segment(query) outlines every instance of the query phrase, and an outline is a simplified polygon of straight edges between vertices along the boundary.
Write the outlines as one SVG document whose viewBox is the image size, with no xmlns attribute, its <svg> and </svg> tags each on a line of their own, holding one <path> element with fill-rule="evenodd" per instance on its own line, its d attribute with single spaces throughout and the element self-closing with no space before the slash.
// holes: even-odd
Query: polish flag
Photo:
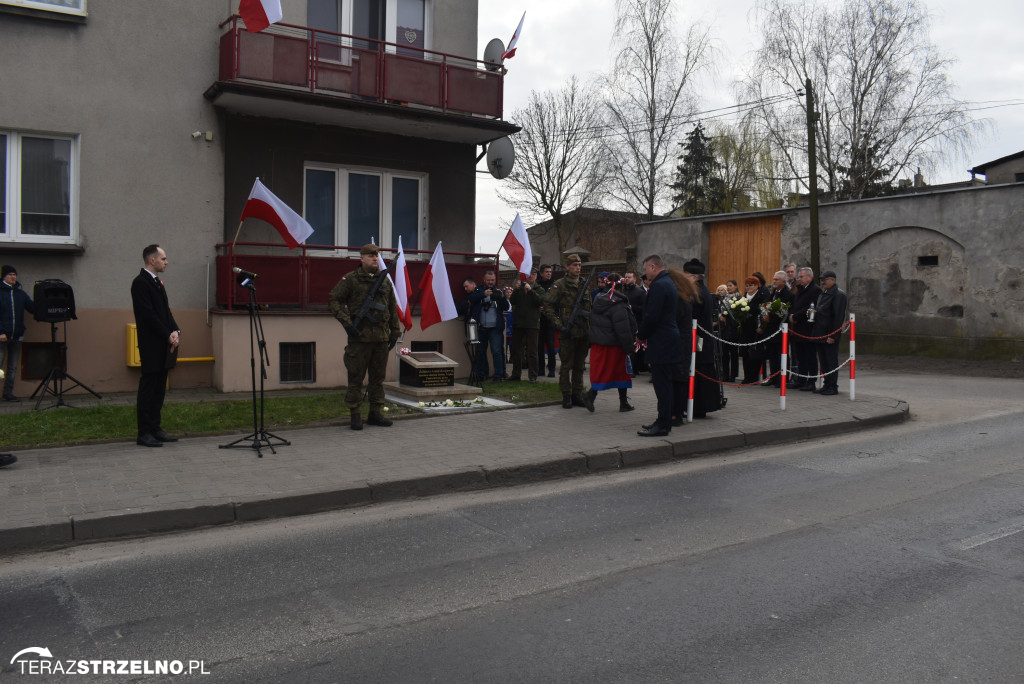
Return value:
<svg viewBox="0 0 1024 684">
<path fill-rule="evenodd" d="M 516 51 L 515 47 L 519 38 L 525 17 L 525 11 L 513 35 L 506 50 L 502 53 L 501 58 L 502 62 L 506 59 L 514 57 Z"/>
<path fill-rule="evenodd" d="M 262 31 L 271 25 L 281 20 L 283 16 L 280 0 L 240 0 L 238 13 L 242 18 L 249 33 L 254 33 Z"/>
<path fill-rule="evenodd" d="M 451 291 L 442 249 L 442 244 L 439 242 L 431 258 L 428 266 L 420 282 L 421 331 L 436 323 L 453 319 L 457 317 L 457 310 Z"/>
<path fill-rule="evenodd" d="M 504 239 L 502 245 L 508 255 L 516 265 L 520 273 L 525 277 L 529 277 L 533 263 L 532 252 L 528 236 L 518 212 L 508 233 Z"/>
<path fill-rule="evenodd" d="M 408 270 L 400 235 L 399 237 L 398 252 L 392 271 L 388 273 L 387 277 L 396 295 L 398 315 L 408 332 L 412 327 L 412 315 L 409 300 L 411 293 L 411 285 L 409 279 Z M 382 256 L 378 255 L 380 270 L 386 270 L 386 264 Z M 392 274 L 397 278 L 397 282 L 392 278 Z"/>
<path fill-rule="evenodd" d="M 306 241 L 314 232 L 309 223 L 266 188 L 257 177 L 241 216 L 241 222 L 249 217 L 261 219 L 274 226 L 288 245 L 291 250 Z"/>
</svg>

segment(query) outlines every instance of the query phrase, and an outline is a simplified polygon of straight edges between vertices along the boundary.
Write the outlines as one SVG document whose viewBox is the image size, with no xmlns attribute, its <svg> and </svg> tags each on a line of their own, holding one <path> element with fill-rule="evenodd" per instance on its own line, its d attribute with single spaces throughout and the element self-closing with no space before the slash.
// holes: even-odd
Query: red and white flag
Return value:
<svg viewBox="0 0 1024 684">
<path fill-rule="evenodd" d="M 281 20 L 283 16 L 280 0 L 240 0 L 238 11 L 244 22 L 248 32 L 253 33 L 262 31 L 272 24 Z"/>
<path fill-rule="evenodd" d="M 533 263 L 532 251 L 527 233 L 518 212 L 508 232 L 501 245 L 517 267 L 519 272 L 525 277 L 529 277 Z"/>
<path fill-rule="evenodd" d="M 510 41 L 508 46 L 501 56 L 502 62 L 506 59 L 514 57 L 516 52 L 516 45 L 520 35 L 525 17 L 525 11 Z"/>
<path fill-rule="evenodd" d="M 439 241 L 420 283 L 421 331 L 436 323 L 457 318 L 457 311 L 451 290 L 442 249 L 442 245 Z"/>
<path fill-rule="evenodd" d="M 411 285 L 409 279 L 408 270 L 400 235 L 399 238 L 398 251 L 392 270 L 387 277 L 391 284 L 396 295 L 397 310 L 398 316 L 407 331 L 412 328 L 412 315 L 409 301 L 411 294 Z M 386 264 L 382 256 L 378 255 L 379 263 L 381 270 L 386 269 Z"/>
<path fill-rule="evenodd" d="M 314 231 L 309 223 L 266 188 L 257 177 L 239 220 L 243 220 L 250 217 L 261 219 L 274 226 L 290 248 L 293 249 L 310 237 Z"/>
</svg>

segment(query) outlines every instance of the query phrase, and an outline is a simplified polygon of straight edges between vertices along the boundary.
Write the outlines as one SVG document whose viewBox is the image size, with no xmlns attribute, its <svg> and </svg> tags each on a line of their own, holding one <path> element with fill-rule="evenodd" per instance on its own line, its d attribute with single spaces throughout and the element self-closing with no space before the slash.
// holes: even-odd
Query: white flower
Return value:
<svg viewBox="0 0 1024 684">
<path fill-rule="evenodd" d="M 381 408 L 384 412 L 388 412 L 389 411 L 389 407 L 385 406 Z"/>
<path fill-rule="evenodd" d="M 445 406 L 450 406 L 448 407 L 454 406 L 454 402 L 450 399 L 449 399 L 445 401 Z"/>
<path fill-rule="evenodd" d="M 426 406 L 425 402 L 421 402 L 423 401 L 417 403 L 419 407 L 424 407 Z"/>
</svg>

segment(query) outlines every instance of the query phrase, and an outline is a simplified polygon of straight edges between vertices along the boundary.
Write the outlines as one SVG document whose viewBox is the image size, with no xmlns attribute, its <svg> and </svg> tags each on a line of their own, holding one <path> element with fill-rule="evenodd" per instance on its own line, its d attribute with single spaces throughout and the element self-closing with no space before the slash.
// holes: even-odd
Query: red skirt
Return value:
<svg viewBox="0 0 1024 684">
<path fill-rule="evenodd" d="M 628 355 L 619 347 L 599 345 L 592 345 L 590 351 L 590 374 L 591 386 L 593 390 L 601 390 L 615 388 L 631 388 L 632 386 Z"/>
</svg>

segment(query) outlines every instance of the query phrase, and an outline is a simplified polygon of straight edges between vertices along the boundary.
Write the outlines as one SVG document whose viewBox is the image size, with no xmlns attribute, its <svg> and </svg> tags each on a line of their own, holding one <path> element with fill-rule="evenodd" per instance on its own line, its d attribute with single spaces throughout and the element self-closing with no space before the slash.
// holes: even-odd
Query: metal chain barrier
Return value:
<svg viewBox="0 0 1024 684">
<path fill-rule="evenodd" d="M 712 332 L 706 330 L 698 323 L 697 328 L 709 337 L 725 344 L 740 347 L 746 347 L 755 346 L 763 343 L 771 339 L 777 335 L 781 335 L 781 328 L 776 330 L 776 332 L 755 342 L 749 343 L 745 343 L 731 342 L 717 336 Z"/>
<path fill-rule="evenodd" d="M 805 340 L 821 340 L 841 334 L 850 328 L 850 323 L 848 322 L 838 329 L 830 333 L 821 336 L 815 337 L 803 335 L 790 328 L 790 333 Z"/>
</svg>

